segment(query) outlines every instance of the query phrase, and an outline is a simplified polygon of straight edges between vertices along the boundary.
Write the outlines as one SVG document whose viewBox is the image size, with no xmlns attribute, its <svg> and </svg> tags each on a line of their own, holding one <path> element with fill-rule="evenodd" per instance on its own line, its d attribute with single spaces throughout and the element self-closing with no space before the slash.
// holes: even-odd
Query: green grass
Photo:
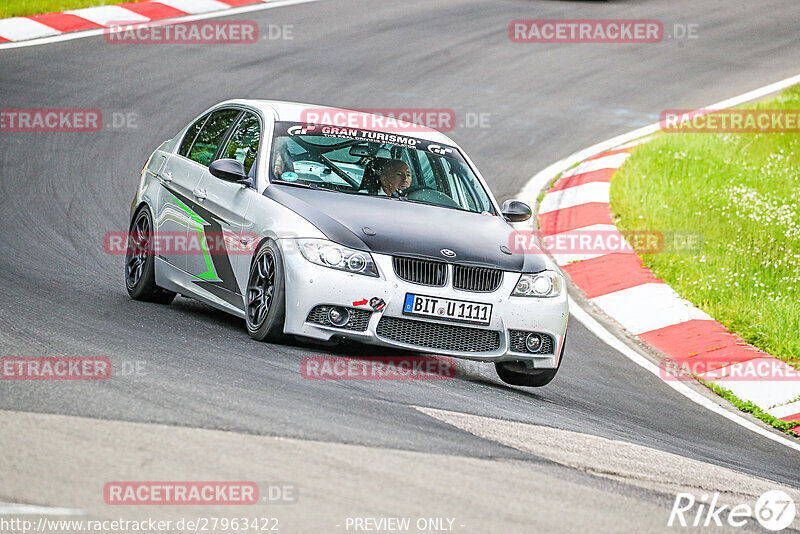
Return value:
<svg viewBox="0 0 800 534">
<path fill-rule="evenodd" d="M 637 149 L 616 175 L 611 185 L 611 209 L 618 226 L 624 230 L 650 230 L 683 236 L 699 236 L 699 246 L 692 250 L 680 249 L 689 242 L 678 239 L 675 249 L 656 254 L 642 254 L 645 264 L 683 296 L 751 344 L 798 367 L 800 359 L 800 164 L 800 135 L 787 133 L 749 134 L 670 133 L 660 135 Z M 773 98 L 748 107 L 764 109 L 800 109 L 800 86 L 795 86 Z"/>
<path fill-rule="evenodd" d="M 0 18 L 5 18 L 17 16 L 22 16 L 90 7 L 104 5 L 121 3 L 125 1 L 142 1 L 140 0 L 5 0 L 0 3 Z"/>
</svg>

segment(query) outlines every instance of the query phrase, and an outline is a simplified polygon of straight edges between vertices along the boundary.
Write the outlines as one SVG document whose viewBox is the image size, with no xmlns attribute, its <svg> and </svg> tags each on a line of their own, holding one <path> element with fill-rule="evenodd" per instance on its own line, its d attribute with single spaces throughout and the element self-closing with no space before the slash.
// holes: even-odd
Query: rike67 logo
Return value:
<svg viewBox="0 0 800 534">
<path fill-rule="evenodd" d="M 796 513 L 796 507 L 793 498 L 785 492 L 780 490 L 772 490 L 766 492 L 759 497 L 754 506 L 744 503 L 734 505 L 720 504 L 720 494 L 716 492 L 712 495 L 704 494 L 699 497 L 689 493 L 678 493 L 675 500 L 667 523 L 668 527 L 689 528 L 728 527 L 743 527 L 753 518 L 764 528 L 771 531 L 780 531 L 789 527 L 795 519 Z"/>
</svg>

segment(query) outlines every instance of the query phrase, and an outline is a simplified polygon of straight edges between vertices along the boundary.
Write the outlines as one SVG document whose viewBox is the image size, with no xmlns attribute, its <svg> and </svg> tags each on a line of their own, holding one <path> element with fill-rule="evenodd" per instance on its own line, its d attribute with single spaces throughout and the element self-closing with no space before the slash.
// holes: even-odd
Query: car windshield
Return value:
<svg viewBox="0 0 800 534">
<path fill-rule="evenodd" d="M 480 213 L 496 214 L 486 191 L 458 150 L 453 147 L 401 134 L 392 134 L 353 128 L 286 122 L 277 122 L 275 130 L 270 166 L 270 180 L 274 183 L 324 189 L 338 192 L 417 202 Z"/>
</svg>

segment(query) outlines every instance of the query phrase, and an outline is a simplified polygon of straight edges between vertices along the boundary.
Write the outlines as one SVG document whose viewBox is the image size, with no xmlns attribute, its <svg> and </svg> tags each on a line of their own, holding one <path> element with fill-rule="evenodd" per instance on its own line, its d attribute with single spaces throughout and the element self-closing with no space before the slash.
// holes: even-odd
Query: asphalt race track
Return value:
<svg viewBox="0 0 800 534">
<path fill-rule="evenodd" d="M 800 488 L 800 453 L 761 437 L 687 400 L 599 340 L 577 320 L 571 321 L 564 363 L 554 383 L 538 390 L 505 386 L 490 365 L 460 364 L 457 379 L 441 381 L 306 381 L 299 375 L 302 357 L 331 352 L 311 345 L 271 345 L 252 342 L 239 320 L 183 297 L 168 307 L 132 301 L 125 292 L 122 257 L 107 255 L 101 246 L 105 232 L 125 230 L 139 172 L 151 151 L 206 107 L 228 98 L 269 98 L 355 108 L 452 108 L 460 125 L 451 134 L 482 170 L 500 201 L 513 196 L 535 172 L 577 150 L 656 121 L 660 110 L 703 106 L 796 74 L 800 68 L 797 28 L 800 4 L 789 0 L 669 0 L 594 2 L 530 0 L 474 0 L 426 1 L 325 0 L 239 15 L 260 25 L 293 25 L 293 40 L 266 40 L 250 45 L 114 45 L 96 37 L 0 52 L 2 108 L 99 108 L 109 123 L 113 113 L 134 113 L 137 127 L 105 128 L 97 133 L 0 133 L 0 355 L 109 356 L 113 362 L 141 362 L 144 373 L 94 382 L 5 382 L 0 385 L 0 410 L 84 417 L 75 429 L 119 421 L 177 426 L 149 445 L 187 464 L 181 478 L 204 480 L 185 458 L 224 465 L 210 437 L 193 443 L 191 429 L 230 431 L 227 439 L 292 438 L 329 452 L 343 445 L 360 447 L 362 462 L 348 465 L 351 477 L 386 477 L 381 507 L 359 508 L 359 494 L 328 504 L 339 516 L 285 526 L 285 532 L 305 532 L 329 519 L 331 532 L 348 515 L 391 515 L 407 509 L 388 481 L 401 476 L 401 463 L 389 463 L 376 473 L 373 462 L 415 452 L 444 462 L 494 462 L 508 486 L 489 480 L 470 506 L 500 502 L 490 523 L 510 530 L 578 528 L 569 515 L 581 505 L 603 511 L 597 525 L 624 530 L 624 500 L 655 518 L 651 528 L 664 527 L 675 491 L 589 473 L 584 466 L 561 460 L 559 449 L 531 450 L 472 428 L 454 414 L 480 415 L 487 426 L 508 421 L 531 424 L 530 432 L 564 430 L 587 435 L 582 456 L 588 462 L 605 450 L 594 437 L 612 439 L 701 462 L 704 469 L 726 468 L 785 486 Z M 508 22 L 517 19 L 661 19 L 668 31 L 676 24 L 698 24 L 697 39 L 667 39 L 657 44 L 513 44 L 507 36 Z M 62 438 L 79 441 L 82 454 L 71 451 L 76 463 L 109 456 L 101 480 L 121 479 L 117 467 L 128 441 L 117 436 L 113 452 L 101 432 L 82 437 L 63 429 Z M 322 503 L 330 480 L 312 478 L 313 457 L 296 458 L 288 450 L 263 462 L 295 466 L 284 477 Z M 0 463 L 0 501 L 17 501 L 36 470 L 4 453 Z M 100 509 L 71 499 L 63 478 L 55 461 L 39 481 L 63 490 L 25 494 L 32 504 L 85 508 L 102 516 Z M 537 477 L 560 505 L 537 511 L 526 525 L 502 505 L 535 507 L 541 497 L 517 488 L 534 488 Z M 430 494 L 425 515 L 444 515 L 445 503 L 458 499 L 462 483 Z M 419 470 L 417 492 L 442 486 L 450 471 Z M 58 419 L 43 418 L 41 427 L 7 413 L 9 428 L 41 432 Z M 471 510 L 462 510 L 463 532 L 486 531 Z M 44 437 L 0 432 L 3 451 L 13 438 L 40 445 Z M 465 127 L 467 114 L 488 116 L 488 127 Z M 370 348 L 349 347 L 331 353 L 386 354 Z M 338 476 L 336 463 L 327 463 L 331 477 Z"/>
</svg>

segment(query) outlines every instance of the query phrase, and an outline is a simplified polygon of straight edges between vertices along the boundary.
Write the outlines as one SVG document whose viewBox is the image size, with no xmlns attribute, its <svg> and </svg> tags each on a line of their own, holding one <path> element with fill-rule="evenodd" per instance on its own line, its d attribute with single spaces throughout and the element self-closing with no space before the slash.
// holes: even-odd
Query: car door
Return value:
<svg viewBox="0 0 800 534">
<path fill-rule="evenodd" d="M 159 211 L 155 215 L 155 224 L 161 243 L 165 244 L 160 249 L 158 254 L 161 259 L 184 271 L 186 267 L 186 254 L 181 249 L 181 242 L 186 243 L 189 237 L 189 229 L 195 225 L 190 216 L 181 206 L 181 200 L 190 197 L 200 180 L 202 168 L 195 163 L 187 159 L 189 152 L 196 137 L 208 118 L 207 113 L 191 125 L 186 131 L 176 154 L 164 155 L 165 161 L 160 164 L 157 176 L 163 186 L 160 196 Z"/>
<path fill-rule="evenodd" d="M 173 156 L 171 164 L 172 176 L 172 184 L 167 186 L 168 201 L 172 204 L 172 209 L 180 218 L 186 237 L 185 245 L 176 244 L 173 251 L 174 259 L 181 269 L 190 274 L 197 271 L 196 264 L 206 264 L 208 257 L 205 236 L 205 230 L 209 223 L 203 216 L 202 203 L 204 199 L 198 197 L 198 186 L 203 175 L 228 131 L 242 111 L 234 108 L 222 108 L 212 112 L 199 129 L 191 143 L 183 143 L 178 153 Z M 214 279 L 213 270 L 210 266 L 208 270 L 200 273 L 204 279 Z"/>
<path fill-rule="evenodd" d="M 204 216 L 207 222 L 206 233 L 210 254 L 205 262 L 194 261 L 189 266 L 189 273 L 205 280 L 205 284 L 198 282 L 203 288 L 222 300 L 241 308 L 242 304 L 241 290 L 234 274 L 240 261 L 246 257 L 242 252 L 243 227 L 248 206 L 256 191 L 251 187 L 217 178 L 206 169 L 203 173 L 196 192 L 205 211 Z M 255 184 L 255 164 L 263 129 L 258 114 L 246 110 L 240 116 L 215 154 L 214 159 L 235 159 L 242 163 L 245 171 Z M 213 279 L 209 277 L 209 268 L 213 269 Z"/>
</svg>

